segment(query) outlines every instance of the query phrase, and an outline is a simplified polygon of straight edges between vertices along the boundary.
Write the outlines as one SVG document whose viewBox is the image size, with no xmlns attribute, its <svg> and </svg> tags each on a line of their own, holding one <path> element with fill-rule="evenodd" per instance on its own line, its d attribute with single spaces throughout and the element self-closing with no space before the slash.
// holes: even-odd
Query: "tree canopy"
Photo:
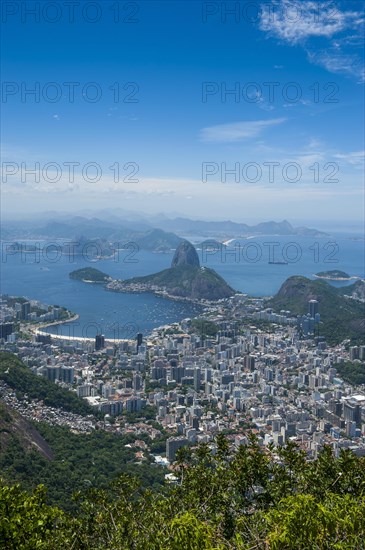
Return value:
<svg viewBox="0 0 365 550">
<path fill-rule="evenodd" d="M 235 449 L 224 436 L 218 435 L 214 445 L 203 444 L 194 449 L 186 448 L 179 449 L 174 467 L 176 482 L 157 489 L 144 489 L 134 477 L 123 474 L 107 489 L 91 489 L 73 496 L 79 504 L 78 512 L 70 515 L 58 508 L 46 505 L 44 486 L 39 487 L 31 494 L 22 491 L 19 486 L 3 485 L 0 489 L 0 539 L 6 549 L 57 549 L 66 548 L 99 550 L 107 548 L 145 550 L 219 550 L 228 549 L 247 550 L 251 549 L 294 550 L 333 549 L 350 550 L 363 548 L 363 536 L 365 532 L 365 459 L 345 449 L 336 459 L 329 447 L 324 447 L 316 460 L 308 461 L 303 452 L 292 443 L 280 448 L 262 448 L 252 435 L 248 444 Z"/>
</svg>

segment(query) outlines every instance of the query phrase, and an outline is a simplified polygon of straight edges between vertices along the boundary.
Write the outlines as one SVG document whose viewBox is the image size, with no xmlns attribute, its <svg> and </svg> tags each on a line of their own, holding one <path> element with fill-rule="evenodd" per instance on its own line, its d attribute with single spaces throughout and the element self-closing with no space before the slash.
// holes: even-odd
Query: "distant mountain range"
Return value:
<svg viewBox="0 0 365 550">
<path fill-rule="evenodd" d="M 305 227 L 293 227 L 288 221 L 276 222 L 272 221 L 264 222 L 251 226 L 244 223 L 238 223 L 230 221 L 211 222 L 205 221 L 196 221 L 183 218 L 177 218 L 172 220 L 162 220 L 158 225 L 163 229 L 173 231 L 177 233 L 183 232 L 186 235 L 199 235 L 205 237 L 215 236 L 232 237 L 238 237 L 266 235 L 278 235 L 289 236 L 294 235 L 315 236 L 326 236 L 327 234 L 318 230 Z"/>
<path fill-rule="evenodd" d="M 38 222 L 8 222 L 3 224 L 1 228 L 1 239 L 6 240 L 35 239 L 70 239 L 76 242 L 82 239 L 82 241 L 99 239 L 107 241 L 111 244 L 118 243 L 135 242 L 141 249 L 157 251 L 165 251 L 177 248 L 185 236 L 190 235 L 195 237 L 200 236 L 201 240 L 214 238 L 222 241 L 232 238 L 263 235 L 300 236 L 320 237 L 328 234 L 317 230 L 305 227 L 294 227 L 287 221 L 278 222 L 270 221 L 251 226 L 244 223 L 238 223 L 230 221 L 202 221 L 183 218 L 169 219 L 165 217 L 158 219 L 154 218 L 153 223 L 147 220 L 132 220 L 112 218 L 108 221 L 93 217 L 74 216 L 60 219 L 47 220 L 42 224 Z"/>
</svg>

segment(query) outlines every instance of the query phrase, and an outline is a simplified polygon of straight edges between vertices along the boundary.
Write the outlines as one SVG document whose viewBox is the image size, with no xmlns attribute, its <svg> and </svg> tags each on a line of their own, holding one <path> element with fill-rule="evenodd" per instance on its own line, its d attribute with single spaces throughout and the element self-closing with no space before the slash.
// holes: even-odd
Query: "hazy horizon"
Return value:
<svg viewBox="0 0 365 550">
<path fill-rule="evenodd" d="M 364 222 L 364 114 L 363 89 L 365 80 L 363 60 L 364 6 L 353 0 L 316 3 L 305 1 L 296 6 L 287 0 L 272 0 L 273 11 L 267 2 L 235 2 L 233 15 L 224 2 L 167 2 L 156 0 L 120 4 L 121 10 L 116 14 L 114 2 L 92 3 L 94 9 L 76 7 L 72 21 L 64 3 L 58 2 L 58 19 L 52 9 L 39 9 L 39 17 L 17 10 L 5 9 L 3 31 L 4 46 L 3 64 L 1 157 L 2 161 L 2 209 L 26 217 L 48 210 L 67 211 L 117 208 L 154 214 L 176 212 L 185 217 L 240 220 L 301 219 L 312 225 L 321 221 L 335 225 L 345 219 Z"/>
<path fill-rule="evenodd" d="M 280 218 L 275 217 L 267 218 L 238 217 L 234 218 L 224 217 L 219 216 L 215 217 L 203 215 L 197 216 L 176 212 L 167 213 L 165 212 L 159 212 L 156 214 L 140 211 L 126 211 L 119 214 L 118 209 L 88 211 L 78 210 L 67 212 L 58 212 L 46 211 L 35 214 L 26 216 L 18 213 L 7 213 L 2 218 L 2 224 L 13 223 L 28 223 L 32 224 L 53 221 L 68 221 L 78 217 L 84 218 L 89 220 L 95 218 L 105 222 L 119 223 L 123 224 L 123 219 L 125 222 L 146 223 L 158 227 L 158 218 L 173 220 L 182 218 L 194 221 L 213 222 L 230 222 L 245 224 L 251 226 L 266 222 L 280 223 L 287 220 L 293 227 L 305 227 L 325 231 L 363 234 L 364 230 L 364 225 L 360 220 L 357 224 L 355 220 L 323 220 L 294 219 L 290 217 Z"/>
</svg>

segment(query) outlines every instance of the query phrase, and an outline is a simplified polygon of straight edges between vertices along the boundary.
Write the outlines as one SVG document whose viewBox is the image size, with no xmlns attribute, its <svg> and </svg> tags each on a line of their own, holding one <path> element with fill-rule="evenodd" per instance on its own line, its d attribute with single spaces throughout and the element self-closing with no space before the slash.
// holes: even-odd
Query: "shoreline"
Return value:
<svg viewBox="0 0 365 550">
<path fill-rule="evenodd" d="M 73 316 L 67 319 L 57 320 L 50 323 L 43 323 L 36 327 L 32 327 L 31 332 L 34 335 L 49 336 L 55 340 L 74 342 L 95 343 L 95 337 L 89 337 L 55 334 L 41 329 L 49 328 L 48 327 L 71 323 L 79 319 L 80 315 L 75 313 Z M 207 301 L 202 302 L 198 300 L 170 295 L 164 291 L 142 290 L 118 290 L 104 288 L 110 292 L 134 294 L 151 293 L 158 297 L 174 301 L 190 303 L 202 307 L 208 307 L 215 304 L 219 304 L 220 303 L 215 301 L 211 302 Z M 115 344 L 127 342 L 134 342 L 134 338 L 105 338 L 105 344 Z M 155 326 L 153 330 L 160 328 Z"/>
<path fill-rule="evenodd" d="M 34 335 L 49 336 L 53 339 L 57 340 L 73 342 L 95 342 L 95 337 L 87 337 L 73 336 L 54 334 L 41 329 L 47 328 L 52 326 L 65 324 L 76 321 L 80 317 L 79 314 L 74 314 L 73 316 L 67 319 L 42 324 L 36 327 L 31 331 Z M 105 343 L 115 343 L 130 342 L 135 340 L 129 339 L 105 338 Z"/>
<path fill-rule="evenodd" d="M 149 289 L 113 289 L 106 286 L 105 289 L 109 292 L 122 293 L 131 294 L 135 294 L 150 293 L 156 296 L 171 300 L 171 301 L 186 302 L 190 303 L 204 307 L 205 306 L 219 305 L 220 300 L 215 300 L 211 301 L 202 299 L 202 300 L 181 296 L 177 296 L 169 294 L 168 292 L 162 289 L 157 290 Z M 222 300 L 229 299 L 227 298 L 223 298 Z M 236 295 L 232 293 L 232 297 Z M 238 292 L 236 294 L 241 294 Z"/>
<path fill-rule="evenodd" d="M 362 277 L 356 276 L 351 276 L 346 278 L 342 277 L 320 276 L 322 275 L 313 274 L 314 277 L 318 279 L 328 280 L 335 281 L 343 281 L 360 280 L 361 278 Z"/>
</svg>

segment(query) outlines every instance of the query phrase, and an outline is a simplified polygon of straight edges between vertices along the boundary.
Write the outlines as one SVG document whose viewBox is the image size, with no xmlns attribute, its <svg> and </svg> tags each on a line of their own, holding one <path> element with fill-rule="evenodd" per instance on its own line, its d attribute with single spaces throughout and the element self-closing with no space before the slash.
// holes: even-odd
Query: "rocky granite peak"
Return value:
<svg viewBox="0 0 365 550">
<path fill-rule="evenodd" d="M 199 257 L 193 245 L 189 241 L 185 240 L 178 246 L 175 252 L 172 262 L 171 267 L 180 267 L 185 266 L 200 267 Z"/>
</svg>

